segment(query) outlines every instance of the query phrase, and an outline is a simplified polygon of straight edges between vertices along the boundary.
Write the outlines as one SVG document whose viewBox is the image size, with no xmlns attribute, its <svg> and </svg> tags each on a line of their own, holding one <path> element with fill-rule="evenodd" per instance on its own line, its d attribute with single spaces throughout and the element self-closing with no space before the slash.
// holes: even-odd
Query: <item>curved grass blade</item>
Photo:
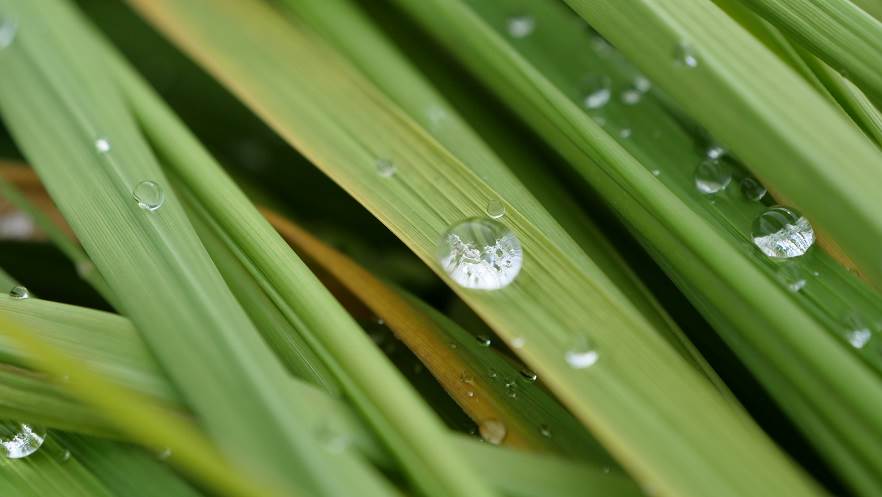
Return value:
<svg viewBox="0 0 882 497">
<path fill-rule="evenodd" d="M 517 352 L 618 457 L 624 465 L 662 495 L 764 495 L 792 492 L 813 495 L 819 491 L 786 461 L 760 432 L 723 400 L 660 338 L 590 261 L 578 263 L 548 240 L 528 217 L 506 202 L 506 223 L 521 240 L 528 261 L 517 280 L 504 291 L 486 294 L 455 288 L 507 340 L 524 337 L 527 344 Z M 133 4 L 224 81 L 263 117 L 384 222 L 420 256 L 440 272 L 434 261 L 436 242 L 451 223 L 483 213 L 485 201 L 499 194 L 419 129 L 375 89 L 309 33 L 293 29 L 259 4 L 251 2 L 225 2 L 212 9 L 199 9 L 200 5 L 153 1 Z M 564 359 L 572 341 L 583 334 L 585 321 L 595 322 L 591 335 L 605 355 L 601 367 L 574 371 Z M 376 173 L 376 160 L 390 157 L 401 166 L 391 181 Z M 688 420 L 688 412 L 705 411 L 707 423 L 700 432 Z M 345 108 L 345 118 L 333 119 L 328 116 Z M 308 77 L 294 67 L 310 67 Z"/>
</svg>

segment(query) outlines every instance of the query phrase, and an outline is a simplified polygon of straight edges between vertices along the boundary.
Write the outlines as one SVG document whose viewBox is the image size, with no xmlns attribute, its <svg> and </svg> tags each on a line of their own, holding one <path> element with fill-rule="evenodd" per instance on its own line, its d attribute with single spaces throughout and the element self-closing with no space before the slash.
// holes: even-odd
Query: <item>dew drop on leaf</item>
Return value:
<svg viewBox="0 0 882 497">
<path fill-rule="evenodd" d="M 38 426 L 20 423 L 6 421 L 0 423 L 0 455 L 10 459 L 17 459 L 26 457 L 33 454 L 41 447 L 46 437 L 47 433 L 46 429 Z"/>
<path fill-rule="evenodd" d="M 809 221 L 796 211 L 782 206 L 775 206 L 766 210 L 756 218 L 753 224 L 751 233 L 753 244 L 769 257 L 783 259 L 797 257 L 806 253 L 815 241 L 815 234 Z"/>
<path fill-rule="evenodd" d="M 442 237 L 438 252 L 438 259 L 441 266 L 451 279 L 464 288 L 483 290 L 497 290 L 509 285 L 517 276 L 521 269 L 523 258 L 522 248 L 515 234 L 501 223 L 487 218 L 470 218 L 452 226 Z"/>
<path fill-rule="evenodd" d="M 722 161 L 711 159 L 706 159 L 699 163 L 694 174 L 694 180 L 696 188 L 702 193 L 708 195 L 717 193 L 723 190 L 730 184 L 732 177 L 732 170 L 730 166 Z"/>
<path fill-rule="evenodd" d="M 152 212 L 160 208 L 164 202 L 164 193 L 159 184 L 154 181 L 148 180 L 139 183 L 133 190 L 133 195 L 140 208 Z"/>
<path fill-rule="evenodd" d="M 479 425 L 479 433 L 482 439 L 489 443 L 496 445 L 501 444 L 507 434 L 507 430 L 504 424 L 500 421 L 493 419 L 483 420 Z"/>
<path fill-rule="evenodd" d="M 14 299 L 26 299 L 30 297 L 30 292 L 26 287 L 22 286 L 14 286 L 9 292 L 9 296 Z"/>
</svg>

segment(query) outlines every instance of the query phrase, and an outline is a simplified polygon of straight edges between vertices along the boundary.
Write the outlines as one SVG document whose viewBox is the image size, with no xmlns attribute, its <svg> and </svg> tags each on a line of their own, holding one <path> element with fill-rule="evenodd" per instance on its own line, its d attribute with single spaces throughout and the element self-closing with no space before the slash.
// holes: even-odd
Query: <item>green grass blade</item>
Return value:
<svg viewBox="0 0 882 497">
<path fill-rule="evenodd" d="M 488 294 L 459 290 L 460 295 L 482 314 L 507 341 L 523 336 L 527 344 L 517 352 L 633 473 L 664 495 L 704 495 L 708 493 L 740 495 L 817 492 L 814 486 L 802 477 L 744 417 L 736 414 L 642 319 L 591 262 L 577 263 L 547 239 L 532 221 L 511 204 L 507 204 L 506 222 L 522 241 L 528 262 L 516 282 L 504 291 Z M 419 129 L 365 80 L 307 32 L 295 30 L 254 2 L 226 2 L 214 10 L 167 2 L 135 2 L 138 8 L 221 78 L 272 125 L 391 228 L 423 259 L 437 269 L 434 260 L 436 242 L 451 223 L 483 213 L 486 201 L 499 194 Z M 591 333 L 608 360 L 586 372 L 572 369 L 564 362 L 565 353 L 587 320 L 595 323 Z M 375 160 L 391 156 L 400 169 L 391 182 L 375 173 Z M 704 412 L 709 423 L 699 432 L 687 419 L 696 409 Z M 297 67 L 309 67 L 308 77 Z M 345 110 L 339 119 L 329 117 Z"/>
<path fill-rule="evenodd" d="M 877 103 L 882 96 L 882 23 L 849 0 L 741 0 L 832 67 L 844 73 L 872 96 Z"/>
</svg>

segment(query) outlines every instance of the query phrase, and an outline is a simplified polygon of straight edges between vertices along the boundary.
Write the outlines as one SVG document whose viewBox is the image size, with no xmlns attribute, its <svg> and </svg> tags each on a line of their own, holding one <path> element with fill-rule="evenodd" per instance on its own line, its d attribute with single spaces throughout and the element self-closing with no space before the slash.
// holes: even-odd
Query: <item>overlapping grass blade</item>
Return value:
<svg viewBox="0 0 882 497">
<path fill-rule="evenodd" d="M 832 67 L 845 74 L 871 95 L 875 102 L 879 103 L 882 96 L 882 23 L 849 0 L 740 0 L 826 62 Z"/>
<path fill-rule="evenodd" d="M 24 26 L 16 35 L 14 45 L 2 51 L 10 75 L 0 83 L 0 104 L 7 125 L 115 295 L 115 304 L 135 322 L 203 425 L 241 471 L 287 492 L 335 495 L 357 487 L 363 492 L 382 481 L 377 478 L 343 478 L 327 464 L 328 454 L 320 450 L 318 440 L 288 419 L 289 406 L 274 392 L 283 388 L 288 375 L 265 344 L 229 291 L 194 232 L 108 74 L 95 40 L 65 2 L 4 1 L 1 6 Z M 154 213 L 140 207 L 132 192 L 142 181 L 153 181 L 163 190 L 164 202 Z"/>
<path fill-rule="evenodd" d="M 843 333 L 839 315 L 851 307 L 875 320 L 879 309 L 878 298 L 819 250 L 798 265 L 808 271 L 819 271 L 830 284 L 811 284 L 805 291 L 818 297 L 796 299 L 777 281 L 780 268 L 762 257 L 746 243 L 753 218 L 765 207 L 748 203 L 734 187 L 711 203 L 694 188 L 692 170 L 704 157 L 695 150 L 704 146 L 682 130 L 648 95 L 636 109 L 611 104 L 599 115 L 607 120 L 606 129 L 598 127 L 581 106 L 580 79 L 591 72 L 611 75 L 614 88 L 627 88 L 637 73 L 613 71 L 618 63 L 607 44 L 603 57 L 579 58 L 566 65 L 556 64 L 550 54 L 565 58 L 591 43 L 588 33 L 555 3 L 498 2 L 474 4 L 474 9 L 461 2 L 401 2 L 402 6 L 420 20 L 568 160 L 612 205 L 713 324 L 717 330 L 771 389 L 801 396 L 799 403 L 777 398 L 808 434 L 815 434 L 821 418 L 828 431 L 812 441 L 819 445 L 850 446 L 860 454 L 861 465 L 831 457 L 830 461 L 859 481 L 870 496 L 879 483 L 863 486 L 877 474 L 873 444 L 866 444 L 865 433 L 880 429 L 872 413 L 879 398 L 879 382 L 831 337 Z M 509 15 L 525 11 L 536 21 L 536 32 L 527 39 L 507 41 L 505 37 Z M 829 402 L 829 384 L 844 401 L 834 405 Z M 794 352 L 802 360 L 815 365 L 807 368 L 792 362 Z M 859 351 L 869 363 L 877 363 L 873 351 Z M 630 136 L 622 139 L 619 131 L 628 128 Z M 823 414 L 806 410 L 808 404 Z M 639 158 L 644 164 L 637 163 L 627 152 Z M 618 143 L 606 134 L 616 134 Z"/>
<path fill-rule="evenodd" d="M 756 429 L 715 393 L 649 326 L 591 262 L 578 263 L 548 240 L 525 214 L 507 202 L 506 222 L 521 239 L 528 262 L 516 282 L 504 291 L 487 294 L 458 290 L 462 297 L 478 310 L 506 340 L 524 337 L 527 345 L 518 351 L 562 399 L 635 474 L 663 495 L 722 495 L 774 494 L 794 492 L 810 495 L 817 492 Z M 225 2 L 211 10 L 199 2 L 183 5 L 172 2 L 134 2 L 136 7 L 214 72 L 281 133 L 381 219 L 421 257 L 434 266 L 435 242 L 450 224 L 482 213 L 486 201 L 499 195 L 468 168 L 421 131 L 374 88 L 308 32 L 294 29 L 255 2 Z M 595 324 L 590 331 L 603 355 L 600 366 L 581 371 L 570 368 L 563 359 L 572 339 L 583 333 L 586 318 Z M 375 160 L 389 157 L 400 166 L 391 181 L 375 173 Z M 709 423 L 698 430 L 687 417 L 700 409 Z M 309 67 L 308 77 L 298 68 Z"/>
</svg>

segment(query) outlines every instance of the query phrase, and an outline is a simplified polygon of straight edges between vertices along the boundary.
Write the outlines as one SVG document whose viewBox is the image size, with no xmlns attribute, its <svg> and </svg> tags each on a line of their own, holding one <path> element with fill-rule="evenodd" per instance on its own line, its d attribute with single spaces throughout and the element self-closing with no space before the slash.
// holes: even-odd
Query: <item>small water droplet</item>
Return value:
<svg viewBox="0 0 882 497">
<path fill-rule="evenodd" d="M 157 453 L 157 457 L 158 459 L 163 461 L 167 460 L 171 457 L 173 452 L 172 452 L 171 448 L 166 447 L 161 450 Z"/>
<path fill-rule="evenodd" d="M 443 235 L 438 254 L 438 259 L 443 269 L 452 280 L 465 288 L 484 290 L 497 290 L 509 285 L 517 276 L 522 266 L 523 256 L 521 245 L 515 234 L 499 222 L 484 218 L 469 218 L 453 226 Z"/>
<path fill-rule="evenodd" d="M 796 211 L 782 206 L 774 206 L 761 213 L 754 222 L 752 228 L 752 240 L 755 246 L 768 256 L 774 258 L 789 258 L 801 256 L 806 253 L 815 241 L 814 231 L 809 221 Z"/>
<path fill-rule="evenodd" d="M 845 337 L 852 346 L 857 349 L 861 349 L 869 342 L 873 335 L 869 325 L 860 314 L 854 311 L 849 311 L 842 319 L 845 330 Z"/>
<path fill-rule="evenodd" d="M 491 346 L 492 342 L 491 338 L 485 335 L 478 335 L 477 334 L 476 339 L 480 345 L 484 347 L 488 347 Z"/>
<path fill-rule="evenodd" d="M 635 89 L 642 93 L 646 93 L 650 91 L 652 87 L 651 81 L 646 77 L 642 75 L 637 75 L 634 79 L 633 85 Z"/>
<path fill-rule="evenodd" d="M 594 34 L 591 38 L 590 44 L 593 51 L 599 56 L 603 58 L 607 58 L 615 53 L 615 50 L 611 44 L 604 38 L 598 34 Z"/>
<path fill-rule="evenodd" d="M 22 286 L 14 286 L 9 292 L 9 297 L 16 299 L 26 299 L 30 297 L 30 293 L 26 287 Z"/>
<path fill-rule="evenodd" d="M 0 455 L 10 459 L 17 459 L 26 457 L 36 452 L 42 445 L 46 437 L 47 433 L 46 429 L 38 426 L 7 421 L 0 423 Z"/>
<path fill-rule="evenodd" d="M 748 200 L 755 201 L 759 201 L 767 194 L 767 189 L 758 181 L 752 177 L 744 177 L 740 184 L 742 193 Z"/>
<path fill-rule="evenodd" d="M 479 425 L 479 433 L 482 439 L 494 445 L 498 445 L 502 443 L 507 433 L 507 429 L 503 423 L 494 419 L 483 420 Z"/>
<path fill-rule="evenodd" d="M 506 212 L 505 206 L 500 200 L 496 199 L 491 199 L 487 204 L 486 208 L 486 212 L 489 217 L 493 219 L 499 219 L 503 217 Z"/>
<path fill-rule="evenodd" d="M 627 139 L 631 137 L 632 131 L 630 128 L 624 128 L 619 131 L 619 137 L 623 139 Z"/>
<path fill-rule="evenodd" d="M 640 102 L 643 93 L 639 90 L 635 88 L 630 88 L 623 91 L 621 95 L 621 101 L 626 105 L 635 105 Z"/>
<path fill-rule="evenodd" d="M 447 111 L 441 106 L 434 105 L 428 108 L 427 117 L 430 123 L 434 125 L 438 125 L 445 121 L 448 117 Z"/>
<path fill-rule="evenodd" d="M 449 345 L 450 348 L 453 349 L 457 349 L 458 346 L 457 343 L 454 342 L 450 342 Z"/>
<path fill-rule="evenodd" d="M 152 212 L 155 211 L 161 207 L 165 198 L 164 192 L 160 185 L 154 181 L 150 180 L 139 182 L 135 187 L 133 191 L 133 195 L 138 204 L 141 209 Z"/>
<path fill-rule="evenodd" d="M 92 261 L 87 259 L 84 259 L 77 262 L 75 267 L 79 277 L 85 279 L 90 276 L 93 271 L 95 271 L 95 267 Z"/>
<path fill-rule="evenodd" d="M 603 473 L 607 474 L 610 473 L 610 467 L 608 466 L 604 466 L 602 469 Z"/>
<path fill-rule="evenodd" d="M 595 364 L 599 358 L 598 352 L 591 339 L 584 335 L 578 335 L 573 339 L 571 344 L 565 354 L 565 358 L 568 364 L 573 368 L 580 369 L 587 368 Z"/>
<path fill-rule="evenodd" d="M 476 393 L 473 391 L 467 391 L 466 394 L 467 397 L 470 398 L 474 398 L 476 397 Z"/>
<path fill-rule="evenodd" d="M 5 17 L 0 19 L 0 51 L 10 46 L 15 39 L 18 29 L 18 23 L 16 19 Z"/>
<path fill-rule="evenodd" d="M 661 175 L 661 171 L 658 169 L 655 169 L 651 170 L 651 172 L 653 175 L 657 177 Z"/>
<path fill-rule="evenodd" d="M 688 68 L 694 68 L 699 65 L 699 61 L 694 49 L 690 44 L 684 41 L 680 41 L 676 46 L 674 50 L 674 58 L 677 65 Z"/>
<path fill-rule="evenodd" d="M 539 431 L 542 436 L 546 438 L 551 438 L 552 434 L 550 428 L 547 424 L 543 424 L 539 426 Z"/>
<path fill-rule="evenodd" d="M 340 429 L 337 425 L 338 424 L 334 418 L 326 418 L 322 423 L 316 432 L 316 438 L 320 445 L 328 452 L 338 454 L 344 452 L 350 446 L 351 438 L 344 429 Z"/>
<path fill-rule="evenodd" d="M 591 117 L 597 125 L 601 127 L 605 127 L 607 122 L 605 116 L 598 114 L 593 114 Z"/>
<path fill-rule="evenodd" d="M 70 460 L 71 456 L 71 451 L 69 450 L 65 450 L 62 455 L 61 458 L 62 462 L 66 462 Z"/>
<path fill-rule="evenodd" d="M 100 153 L 104 154 L 108 153 L 111 149 L 111 142 L 107 139 L 102 137 L 95 140 L 95 149 Z"/>
<path fill-rule="evenodd" d="M 534 31 L 535 27 L 535 19 L 531 16 L 525 15 L 511 16 L 507 22 L 507 29 L 510 36 L 517 39 L 526 37 Z"/>
<path fill-rule="evenodd" d="M 511 347 L 515 349 L 519 349 L 523 347 L 526 343 L 526 339 L 523 337 L 515 337 L 511 342 Z"/>
<path fill-rule="evenodd" d="M 716 144 L 709 146 L 705 153 L 707 158 L 715 160 L 723 158 L 726 154 L 726 150 L 721 146 Z"/>
<path fill-rule="evenodd" d="M 611 85 L 611 81 L 608 76 L 600 74 L 591 74 L 584 78 L 581 85 L 582 93 L 582 101 L 584 106 L 589 109 L 599 109 L 605 106 L 609 102 L 612 92 Z"/>
<path fill-rule="evenodd" d="M 461 373 L 459 377 L 460 381 L 465 384 L 473 385 L 475 382 L 474 377 L 471 376 L 466 373 Z"/>
<path fill-rule="evenodd" d="M 798 266 L 789 264 L 781 267 L 778 271 L 778 279 L 786 286 L 788 290 L 794 293 L 801 291 L 807 285 L 807 274 L 803 269 Z"/>
<path fill-rule="evenodd" d="M 507 379 L 504 385 L 508 396 L 512 398 L 517 398 L 518 394 L 518 390 L 517 383 L 512 379 Z"/>
<path fill-rule="evenodd" d="M 492 369 L 491 368 L 488 372 L 488 377 L 492 380 L 496 380 L 494 379 L 498 378 L 498 373 L 496 370 Z"/>
<path fill-rule="evenodd" d="M 376 170 L 379 175 L 384 178 L 390 178 L 396 174 L 397 168 L 391 160 L 382 158 L 376 160 L 375 165 Z"/>
<path fill-rule="evenodd" d="M 538 379 L 538 375 L 535 373 L 531 371 L 525 369 L 521 369 L 520 372 L 521 376 L 529 382 L 534 382 Z"/>
<path fill-rule="evenodd" d="M 711 159 L 706 159 L 701 162 L 696 169 L 694 175 L 694 181 L 697 189 L 704 194 L 714 194 L 723 190 L 730 184 L 732 177 L 732 170 L 730 166 L 722 161 Z"/>
</svg>

